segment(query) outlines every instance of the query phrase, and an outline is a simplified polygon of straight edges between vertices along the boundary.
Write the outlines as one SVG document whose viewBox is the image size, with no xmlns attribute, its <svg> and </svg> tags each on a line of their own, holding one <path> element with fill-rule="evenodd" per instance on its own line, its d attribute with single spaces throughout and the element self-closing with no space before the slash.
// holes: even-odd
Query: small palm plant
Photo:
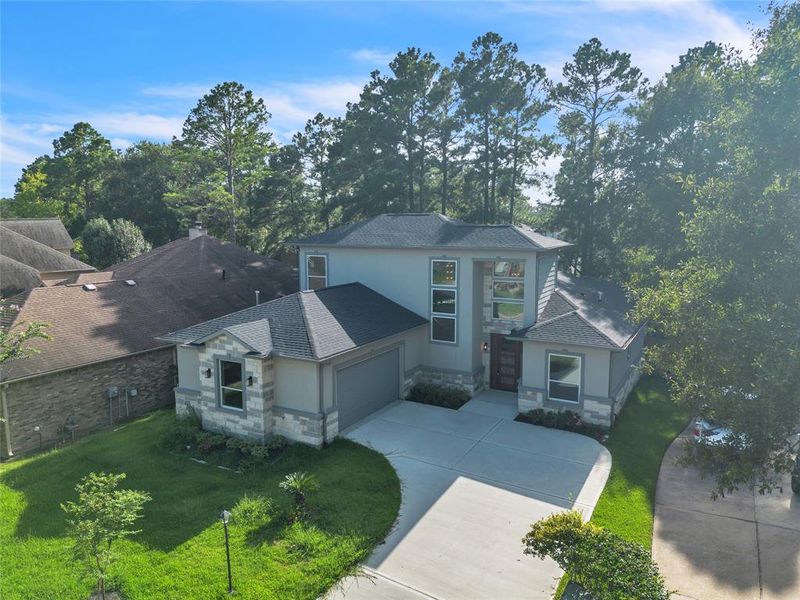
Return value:
<svg viewBox="0 0 800 600">
<path fill-rule="evenodd" d="M 308 513 L 308 496 L 319 489 L 319 484 L 314 476 L 306 472 L 294 472 L 287 475 L 279 485 L 282 490 L 289 494 L 292 499 L 293 505 L 290 515 L 290 520 L 294 522 L 304 519 Z"/>
</svg>

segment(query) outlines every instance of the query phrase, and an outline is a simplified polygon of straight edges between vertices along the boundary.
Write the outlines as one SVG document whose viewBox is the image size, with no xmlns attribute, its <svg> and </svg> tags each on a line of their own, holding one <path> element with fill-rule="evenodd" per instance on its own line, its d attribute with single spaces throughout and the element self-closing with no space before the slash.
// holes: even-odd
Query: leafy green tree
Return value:
<svg viewBox="0 0 800 600">
<path fill-rule="evenodd" d="M 213 156 L 224 176 L 224 189 L 227 194 L 226 208 L 229 223 L 228 236 L 231 242 L 236 243 L 237 214 L 244 202 L 244 196 L 262 175 L 267 155 L 273 151 L 272 134 L 265 129 L 271 115 L 267 110 L 262 99 L 256 97 L 239 82 L 225 82 L 216 86 L 192 109 L 183 126 L 183 142 L 189 146 L 206 150 Z M 215 198 L 219 202 L 219 195 Z"/>
<path fill-rule="evenodd" d="M 800 81 L 800 4 L 773 6 L 769 27 L 755 35 L 757 55 L 753 63 L 741 65 L 732 81 L 733 96 L 710 126 L 717 129 L 713 137 L 722 141 L 726 174 L 692 186 L 693 211 L 683 224 L 687 256 L 679 264 L 660 269 L 656 285 L 633 286 L 639 299 L 637 317 L 649 320 L 663 337 L 661 343 L 648 349 L 648 363 L 669 373 L 675 398 L 736 431 L 720 445 L 704 446 L 684 458 L 716 478 L 716 496 L 746 486 L 765 492 L 777 485 L 779 475 L 790 471 L 793 454 L 790 438 L 800 422 L 800 235 L 800 153 Z"/>
<path fill-rule="evenodd" d="M 433 124 L 430 139 L 430 163 L 433 173 L 438 179 L 439 211 L 446 215 L 453 205 L 453 190 L 461 172 L 461 161 L 463 157 L 463 120 L 459 110 L 460 101 L 457 90 L 454 71 L 449 68 L 443 68 L 432 86 L 430 93 L 431 115 Z"/>
<path fill-rule="evenodd" d="M 48 185 L 47 167 L 51 159 L 47 156 L 40 156 L 24 169 L 21 176 L 15 185 L 15 193 L 13 197 L 0 203 L 0 211 L 4 217 L 32 218 L 43 217 L 59 217 L 66 221 L 68 216 L 63 211 L 63 205 L 49 194 Z"/>
<path fill-rule="evenodd" d="M 124 219 L 116 219 L 109 223 L 104 217 L 98 217 L 88 222 L 81 236 L 83 249 L 90 263 L 97 268 L 102 269 L 137 256 L 152 249 L 151 244 L 145 240 L 141 230 L 133 223 Z"/>
<path fill-rule="evenodd" d="M 54 149 L 53 156 L 46 169 L 49 192 L 52 197 L 62 202 L 64 215 L 71 220 L 69 224 L 73 230 L 97 214 L 97 206 L 109 166 L 117 157 L 109 141 L 89 124 L 84 122 L 79 122 L 53 142 Z"/>
<path fill-rule="evenodd" d="M 578 257 L 576 267 L 582 275 L 595 274 L 598 268 L 595 264 L 598 237 L 604 232 L 598 232 L 598 222 L 603 216 L 597 205 L 600 190 L 610 181 L 616 165 L 615 136 L 620 132 L 614 125 L 626 104 L 634 99 L 640 87 L 641 74 L 638 68 L 632 66 L 629 54 L 605 49 L 597 38 L 592 38 L 575 52 L 572 61 L 564 65 L 562 72 L 564 81 L 551 85 L 550 99 L 559 107 L 558 132 L 567 147 L 562 165 L 561 185 L 556 186 L 556 203 L 559 207 L 556 225 L 564 229 L 577 245 Z"/>
<path fill-rule="evenodd" d="M 39 321 L 17 324 L 9 328 L 0 328 L 0 364 L 13 360 L 25 358 L 39 352 L 38 349 L 29 347 L 29 341 L 35 339 L 51 340 L 53 338 L 45 331 L 50 324 Z M 0 312 L 5 313 L 17 312 L 20 308 L 3 306 Z"/>
<path fill-rule="evenodd" d="M 326 229 L 330 227 L 332 210 L 333 180 L 331 173 L 331 164 L 330 153 L 339 136 L 339 130 L 341 126 L 341 120 L 337 118 L 330 118 L 318 113 L 315 117 L 307 122 L 303 131 L 296 134 L 293 139 L 293 143 L 297 148 L 302 158 L 309 191 L 314 195 L 315 211 L 324 224 Z"/>
<path fill-rule="evenodd" d="M 78 502 L 69 501 L 61 504 L 61 508 L 67 513 L 70 533 L 74 538 L 74 550 L 77 558 L 88 563 L 89 567 L 97 579 L 97 586 L 102 600 L 106 599 L 106 579 L 114 558 L 113 549 L 114 542 L 124 539 L 139 532 L 133 528 L 136 521 L 141 518 L 144 504 L 152 499 L 148 492 L 126 489 L 119 489 L 119 484 L 126 478 L 126 474 L 109 474 L 101 472 L 87 474 L 76 487 L 78 494 Z"/>
<path fill-rule="evenodd" d="M 172 144 L 162 144 L 143 141 L 130 147 L 111 165 L 99 204 L 99 212 L 107 219 L 123 218 L 134 223 L 142 230 L 143 235 L 157 245 L 164 244 L 181 235 L 178 212 L 166 201 L 165 196 L 177 186 L 178 174 L 181 167 L 179 152 Z"/>
</svg>

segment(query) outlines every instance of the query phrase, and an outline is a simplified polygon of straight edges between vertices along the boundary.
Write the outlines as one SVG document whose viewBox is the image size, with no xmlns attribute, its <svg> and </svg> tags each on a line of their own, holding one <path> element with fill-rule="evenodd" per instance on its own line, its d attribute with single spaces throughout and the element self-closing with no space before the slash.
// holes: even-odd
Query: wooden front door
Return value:
<svg viewBox="0 0 800 600">
<path fill-rule="evenodd" d="M 494 389 L 516 392 L 518 388 L 518 381 L 521 372 L 522 342 L 507 340 L 503 334 L 493 334 L 491 341 L 491 369 L 490 386 Z"/>
</svg>

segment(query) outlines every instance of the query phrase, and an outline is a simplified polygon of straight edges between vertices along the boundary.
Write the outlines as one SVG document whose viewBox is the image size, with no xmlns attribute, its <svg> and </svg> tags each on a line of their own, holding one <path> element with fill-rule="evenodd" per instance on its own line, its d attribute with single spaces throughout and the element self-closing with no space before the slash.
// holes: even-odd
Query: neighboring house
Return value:
<svg viewBox="0 0 800 600">
<path fill-rule="evenodd" d="M 468 224 L 436 214 L 390 214 L 297 240 L 301 294 L 163 336 L 178 344 L 179 383 L 176 393 L 177 410 L 196 409 L 207 428 L 262 440 L 275 433 L 318 446 L 372 412 L 404 396 L 416 382 L 431 382 L 461 387 L 472 394 L 487 387 L 517 393 L 520 412 L 536 408 L 576 410 L 591 422 L 609 426 L 637 378 L 645 329 L 626 320 L 628 305 L 620 288 L 607 282 L 570 278 L 557 273 L 558 250 L 570 244 L 540 234 L 525 226 Z M 297 308 L 291 320 L 297 323 L 296 337 L 285 338 L 285 306 L 289 301 Z"/>
<path fill-rule="evenodd" d="M 297 291 L 296 272 L 288 266 L 204 234 L 203 230 L 191 229 L 190 235 L 100 272 L 83 273 L 58 286 L 38 287 L 4 301 L 20 307 L 11 324 L 37 320 L 47 322 L 52 341 L 34 340 L 30 345 L 41 352 L 28 358 L 0 365 L 0 416 L 6 420 L 0 427 L 0 457 L 23 453 L 172 404 L 177 370 L 173 345 L 155 339 L 159 334 L 255 305 L 258 289 L 261 299 L 268 300 Z"/>
<path fill-rule="evenodd" d="M 59 219 L 14 219 L 0 221 L 0 297 L 6 297 L 44 285 L 54 285 L 74 277 L 79 274 L 95 271 L 93 267 L 73 258 L 70 253 L 73 243 L 71 238 Z"/>
</svg>

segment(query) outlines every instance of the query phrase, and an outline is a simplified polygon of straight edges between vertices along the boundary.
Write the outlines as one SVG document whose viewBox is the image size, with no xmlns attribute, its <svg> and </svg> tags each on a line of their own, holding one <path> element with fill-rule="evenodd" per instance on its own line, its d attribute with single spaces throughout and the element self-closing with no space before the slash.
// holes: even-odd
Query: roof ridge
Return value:
<svg viewBox="0 0 800 600">
<path fill-rule="evenodd" d="M 533 325 L 533 329 L 534 328 L 546 325 L 563 318 L 568 316 L 572 314 L 577 314 L 577 308 L 569 312 L 561 314 L 541 322 L 537 322 Z"/>
<path fill-rule="evenodd" d="M 314 341 L 314 337 L 311 334 L 309 321 L 306 313 L 305 294 L 298 292 L 298 301 L 300 309 L 301 317 L 303 321 L 304 327 L 303 327 L 305 335 L 310 347 L 312 356 L 316 360 L 320 359 L 317 346 Z"/>
<path fill-rule="evenodd" d="M 97 271 L 96 268 L 61 252 L 51 247 L 25 235 L 17 232 L 10 228 L 4 226 L 0 222 L 0 229 L 9 233 L 12 237 L 16 236 L 25 240 L 25 243 L 29 243 L 36 247 L 41 247 L 46 254 L 54 257 L 58 255 L 58 260 L 62 260 L 66 259 L 84 267 L 86 267 L 92 271 Z M 32 267 L 38 272 L 46 273 L 68 271 L 80 270 L 75 268 L 70 269 L 50 270 L 40 270 Z M 2 254 L 13 261 L 14 259 L 4 254 Z M 32 265 L 26 265 L 30 267 Z"/>
<path fill-rule="evenodd" d="M 557 287 L 557 281 L 556 284 L 556 288 L 554 291 L 556 294 L 576 310 L 579 310 L 579 307 L 571 300 L 564 294 L 563 295 L 562 290 Z"/>
</svg>

